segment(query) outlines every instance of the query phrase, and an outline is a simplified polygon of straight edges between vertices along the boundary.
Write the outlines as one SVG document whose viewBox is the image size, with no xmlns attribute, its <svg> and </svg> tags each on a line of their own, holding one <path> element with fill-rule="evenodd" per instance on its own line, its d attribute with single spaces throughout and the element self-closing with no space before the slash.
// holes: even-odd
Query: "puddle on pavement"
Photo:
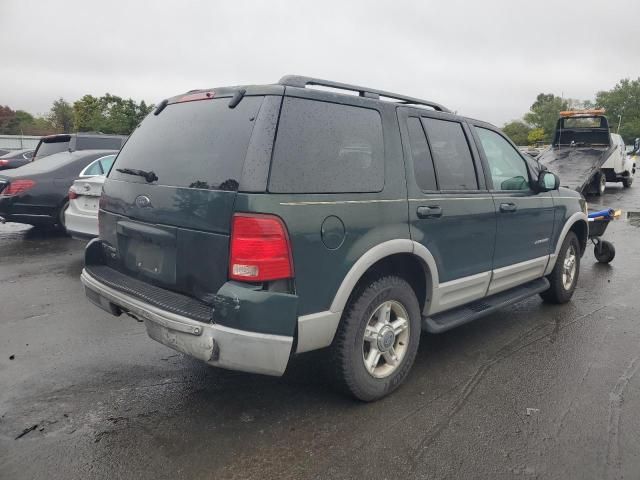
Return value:
<svg viewBox="0 0 640 480">
<path fill-rule="evenodd" d="M 0 224 L 0 240 L 15 240 L 24 238 L 33 228 L 32 226 L 23 224 L 8 222 L 10 223 Z"/>
<path fill-rule="evenodd" d="M 629 225 L 636 227 L 640 227 L 640 211 L 627 211 L 626 214 L 625 218 Z"/>
</svg>

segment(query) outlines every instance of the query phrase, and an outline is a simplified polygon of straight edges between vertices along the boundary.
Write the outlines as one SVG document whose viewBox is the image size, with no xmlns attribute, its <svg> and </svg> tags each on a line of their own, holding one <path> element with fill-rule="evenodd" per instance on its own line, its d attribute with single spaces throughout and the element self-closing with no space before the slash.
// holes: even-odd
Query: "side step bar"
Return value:
<svg viewBox="0 0 640 480">
<path fill-rule="evenodd" d="M 525 299 L 548 289 L 550 285 L 546 278 L 540 278 L 520 286 L 493 295 L 453 309 L 448 311 L 436 314 L 430 317 L 423 317 L 422 329 L 431 333 L 441 333 L 451 329 L 470 322 L 504 307 L 510 305 L 517 303 Z"/>
</svg>

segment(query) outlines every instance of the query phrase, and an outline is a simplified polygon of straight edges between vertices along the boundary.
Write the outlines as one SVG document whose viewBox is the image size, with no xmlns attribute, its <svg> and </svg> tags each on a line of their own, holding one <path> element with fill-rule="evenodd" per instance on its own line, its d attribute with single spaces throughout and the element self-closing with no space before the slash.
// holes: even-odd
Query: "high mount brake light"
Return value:
<svg viewBox="0 0 640 480">
<path fill-rule="evenodd" d="M 0 192 L 0 196 L 10 196 L 20 194 L 30 189 L 35 186 L 36 182 L 32 180 L 26 179 L 19 179 L 11 182 L 5 189 Z"/>
<path fill-rule="evenodd" d="M 286 228 L 282 220 L 278 216 L 262 214 L 234 214 L 232 222 L 229 273 L 229 278 L 233 280 L 259 282 L 293 278 L 293 270 L 290 245 Z"/>
<path fill-rule="evenodd" d="M 215 95 L 215 92 L 208 91 L 206 92 L 198 92 L 184 95 L 178 98 L 170 103 L 181 103 L 202 100 L 206 100 L 213 99 Z"/>
</svg>

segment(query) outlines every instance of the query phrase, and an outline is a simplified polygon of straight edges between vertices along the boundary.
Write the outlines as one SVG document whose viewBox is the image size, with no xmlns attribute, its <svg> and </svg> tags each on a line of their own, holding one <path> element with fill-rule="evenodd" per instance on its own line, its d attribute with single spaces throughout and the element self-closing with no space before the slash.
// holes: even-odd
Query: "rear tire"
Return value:
<svg viewBox="0 0 640 480">
<path fill-rule="evenodd" d="M 622 183 L 624 188 L 630 188 L 633 183 L 633 175 L 632 177 L 629 173 L 629 176 L 627 176 L 622 179 Z"/>
<path fill-rule="evenodd" d="M 383 276 L 355 291 L 344 313 L 330 351 L 335 377 L 342 389 L 361 401 L 374 401 L 386 396 L 401 385 L 414 362 L 418 347 L 421 333 L 421 316 L 418 302 L 412 287 L 402 278 L 395 276 Z"/>
<path fill-rule="evenodd" d="M 605 173 L 601 172 L 596 176 L 595 183 L 595 192 L 596 196 L 601 196 L 605 193 L 606 189 L 606 178 Z"/>
<path fill-rule="evenodd" d="M 576 288 L 580 267 L 580 245 L 577 237 L 574 232 L 570 231 L 565 238 L 553 270 L 547 277 L 550 283 L 550 288 L 540 294 L 541 298 L 547 303 L 560 304 L 567 303 L 571 298 Z"/>
<path fill-rule="evenodd" d="M 57 230 L 66 235 L 68 234 L 66 227 L 65 213 L 69 206 L 69 202 L 65 200 L 65 202 L 61 207 L 58 214 L 58 219 L 56 224 Z"/>
</svg>

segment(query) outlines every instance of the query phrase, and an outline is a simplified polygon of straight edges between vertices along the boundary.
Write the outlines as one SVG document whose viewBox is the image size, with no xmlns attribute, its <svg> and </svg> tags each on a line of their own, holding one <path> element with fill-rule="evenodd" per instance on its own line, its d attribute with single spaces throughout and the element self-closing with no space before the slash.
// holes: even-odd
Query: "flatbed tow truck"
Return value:
<svg viewBox="0 0 640 480">
<path fill-rule="evenodd" d="M 619 135 L 611 133 L 604 109 L 591 109 L 587 110 L 562 111 L 557 122 L 552 145 L 538 157 L 540 163 L 560 177 L 561 185 L 586 194 L 603 195 L 607 182 L 622 182 L 625 188 L 632 186 L 635 163 L 626 153 L 623 140 Z"/>
</svg>

